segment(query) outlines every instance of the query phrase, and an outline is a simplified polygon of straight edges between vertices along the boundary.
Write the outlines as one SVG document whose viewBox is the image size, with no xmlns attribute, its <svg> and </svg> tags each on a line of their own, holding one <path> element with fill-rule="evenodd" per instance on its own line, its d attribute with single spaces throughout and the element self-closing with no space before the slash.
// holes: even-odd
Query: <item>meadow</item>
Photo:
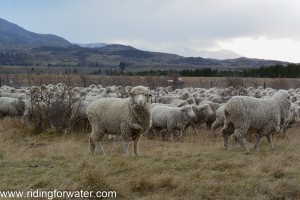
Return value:
<svg viewBox="0 0 300 200">
<path fill-rule="evenodd" d="M 117 199 L 226 199 L 300 199 L 300 141 L 299 128 L 293 128 L 288 131 L 289 137 L 276 136 L 275 143 L 275 150 L 271 153 L 267 141 L 263 138 L 257 152 L 253 150 L 253 143 L 249 140 L 248 144 L 251 148 L 250 154 L 244 154 L 240 146 L 232 140 L 228 151 L 224 149 L 219 129 L 215 140 L 211 137 L 210 132 L 205 126 L 201 126 L 199 135 L 193 135 L 193 131 L 188 130 L 183 142 L 177 142 L 159 141 L 155 139 L 150 140 L 145 136 L 141 138 L 140 147 L 141 157 L 134 157 L 132 146 L 129 157 L 122 154 L 121 140 L 112 141 L 105 138 L 104 145 L 107 154 L 103 156 L 93 155 L 89 152 L 88 137 L 88 132 L 84 131 L 64 132 L 59 132 L 49 129 L 37 135 L 32 133 L 31 128 L 26 126 L 19 118 L 6 118 L 0 121 L 0 190 L 28 190 L 32 189 L 55 190 L 83 190 L 92 191 L 111 190 L 117 192 Z"/>
</svg>

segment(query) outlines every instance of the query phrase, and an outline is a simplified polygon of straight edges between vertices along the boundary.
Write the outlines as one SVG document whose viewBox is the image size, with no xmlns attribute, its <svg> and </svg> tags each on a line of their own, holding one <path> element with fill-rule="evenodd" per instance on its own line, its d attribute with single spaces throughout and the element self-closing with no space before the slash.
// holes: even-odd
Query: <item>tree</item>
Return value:
<svg viewBox="0 0 300 200">
<path fill-rule="evenodd" d="M 126 63 L 122 61 L 121 63 L 120 61 L 119 67 L 121 71 L 121 74 L 123 74 L 123 72 L 125 69 L 127 65 Z"/>
</svg>

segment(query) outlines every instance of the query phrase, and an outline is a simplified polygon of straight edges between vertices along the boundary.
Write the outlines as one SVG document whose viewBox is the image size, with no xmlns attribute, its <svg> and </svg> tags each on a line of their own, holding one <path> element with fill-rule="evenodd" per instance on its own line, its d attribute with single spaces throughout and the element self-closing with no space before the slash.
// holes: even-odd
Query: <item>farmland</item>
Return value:
<svg viewBox="0 0 300 200">
<path fill-rule="evenodd" d="M 274 152 L 270 152 L 266 140 L 262 141 L 259 152 L 252 151 L 248 154 L 243 154 L 240 147 L 232 141 L 229 150 L 223 149 L 220 133 L 215 141 L 211 138 L 210 132 L 205 126 L 201 127 L 199 136 L 192 135 L 192 131 L 188 132 L 182 143 L 178 142 L 171 143 L 164 141 L 152 140 L 142 137 L 140 146 L 142 155 L 140 158 L 134 157 L 131 149 L 131 155 L 127 157 L 121 153 L 121 142 L 105 140 L 104 145 L 106 152 L 106 156 L 91 155 L 88 149 L 88 133 L 83 131 L 58 133 L 50 129 L 38 135 L 32 134 L 30 129 L 17 119 L 6 118 L 0 122 L 0 173 L 1 179 L 0 188 L 7 190 L 28 190 L 37 188 L 47 190 L 86 190 L 90 191 L 107 190 L 113 190 L 117 192 L 118 199 L 260 199 L 298 199 L 300 195 L 300 186 L 299 182 L 300 172 L 300 151 L 299 147 L 300 141 L 299 128 L 293 128 L 289 130 L 289 138 L 276 136 Z"/>
<path fill-rule="evenodd" d="M 228 151 L 224 149 L 221 134 L 221 129 L 217 130 L 217 138 L 213 138 L 210 130 L 204 124 L 199 127 L 199 135 L 193 135 L 194 131 L 189 128 L 185 134 L 182 142 L 177 141 L 173 142 L 157 140 L 158 138 L 150 139 L 146 136 L 142 136 L 140 143 L 141 157 L 135 157 L 131 146 L 129 157 L 122 154 L 122 142 L 119 137 L 115 140 L 104 139 L 103 144 L 107 154 L 103 156 L 90 154 L 88 140 L 90 130 L 82 123 L 71 129 L 56 129 L 48 127 L 39 132 L 34 131 L 33 123 L 28 125 L 22 118 L 8 116 L 0 120 L 0 175 L 1 179 L 0 188 L 7 191 L 28 191 L 32 189 L 38 189 L 48 191 L 58 190 L 77 191 L 116 191 L 118 199 L 300 199 L 300 186 L 299 182 L 300 174 L 300 148 L 299 126 L 288 129 L 288 136 L 275 135 L 275 150 L 270 152 L 267 140 L 263 138 L 258 151 L 253 150 L 253 138 L 246 138 L 251 151 L 247 154 L 243 153 L 241 147 L 231 138 Z M 271 86 L 275 88 L 296 88 L 298 83 L 297 79 L 289 79 L 225 78 L 207 78 L 184 77 L 179 87 L 199 87 L 210 88 L 211 86 L 220 88 L 229 86 L 229 84 L 242 84 L 246 87 Z M 23 86 L 62 83 L 77 86 L 83 86 L 83 78 L 78 75 L 57 75 L 7 74 L 2 77 L 2 83 L 11 86 Z M 118 77 L 86 75 L 85 80 L 87 85 L 93 84 L 114 85 L 144 85 L 152 87 L 157 87 L 153 83 L 167 86 L 169 77 Z M 94 91 L 101 92 L 104 88 L 93 87 Z M 6 86 L 10 91 L 17 91 Z"/>
</svg>

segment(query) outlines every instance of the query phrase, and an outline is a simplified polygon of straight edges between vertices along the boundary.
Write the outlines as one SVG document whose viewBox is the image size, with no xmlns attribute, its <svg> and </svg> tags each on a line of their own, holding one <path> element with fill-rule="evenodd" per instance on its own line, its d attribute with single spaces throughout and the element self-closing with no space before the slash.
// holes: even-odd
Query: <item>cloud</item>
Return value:
<svg viewBox="0 0 300 200">
<path fill-rule="evenodd" d="M 3 15 L 13 19 L 19 24 L 32 31 L 42 33 L 53 33 L 64 37 L 72 42 L 84 43 L 97 42 L 103 42 L 112 43 L 118 41 L 122 41 L 126 44 L 135 46 L 142 49 L 162 51 L 169 49 L 173 52 L 185 48 L 193 50 L 217 50 L 225 46 L 233 50 L 238 48 L 229 44 L 237 38 L 251 38 L 251 40 L 260 42 L 260 38 L 266 38 L 271 42 L 287 39 L 296 42 L 300 42 L 300 1 L 296 0 L 213 0 L 124 0 L 66 0 L 62 1 L 56 0 L 35 1 L 27 0 L 17 6 L 19 1 L 12 0 L 9 2 L 15 2 L 15 7 L 1 6 L 0 11 Z M 236 52 L 244 55 L 248 57 L 248 53 Z M 269 45 L 273 46 L 269 43 L 264 44 Z M 11 12 L 14 7 L 15 11 Z"/>
</svg>

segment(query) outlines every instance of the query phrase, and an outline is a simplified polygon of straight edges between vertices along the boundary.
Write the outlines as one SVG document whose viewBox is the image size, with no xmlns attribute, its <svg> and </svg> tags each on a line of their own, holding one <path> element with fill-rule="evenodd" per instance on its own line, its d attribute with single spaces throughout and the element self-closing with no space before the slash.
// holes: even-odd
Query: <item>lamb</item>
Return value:
<svg viewBox="0 0 300 200">
<path fill-rule="evenodd" d="M 179 130 L 181 139 L 182 139 L 183 133 L 185 127 L 195 115 L 195 113 L 194 113 L 191 105 L 187 105 L 179 108 L 178 107 L 160 106 L 156 106 L 152 108 L 152 126 L 151 128 L 154 132 L 154 130 L 158 130 L 167 129 L 169 133 L 170 137 L 170 141 L 173 141 L 174 137 L 174 130 Z"/>
<path fill-rule="evenodd" d="M 241 145 L 244 151 L 247 151 L 244 135 L 247 134 L 248 130 L 256 130 L 258 133 L 256 141 L 254 147 L 257 150 L 261 137 L 266 136 L 268 141 L 270 144 L 270 148 L 272 151 L 273 147 L 272 136 L 274 132 L 279 132 L 280 128 L 285 122 L 288 117 L 291 104 L 289 100 L 289 95 L 287 91 L 283 90 L 279 90 L 273 97 L 264 99 L 259 99 L 252 97 L 238 96 L 234 97 L 228 101 L 225 105 L 224 109 L 225 117 L 225 124 L 222 130 L 222 134 L 224 145 L 227 150 L 228 146 L 228 136 L 233 134 Z"/>
<path fill-rule="evenodd" d="M 2 97 L 0 97 L 0 115 L 2 118 L 6 116 L 17 116 L 19 117 L 23 115 L 25 109 L 25 105 L 24 101 L 20 98 Z"/>
<path fill-rule="evenodd" d="M 134 152 L 136 156 L 140 156 L 138 146 L 138 142 L 142 133 L 146 132 L 150 128 L 151 124 L 151 96 L 150 91 L 146 88 L 142 86 L 135 86 L 129 93 L 130 97 L 124 99 L 116 98 L 104 99 L 100 99 L 91 103 L 87 108 L 86 113 L 92 129 L 90 136 L 90 148 L 92 153 L 97 152 L 104 155 L 104 150 L 100 142 L 104 135 L 109 134 L 114 135 L 121 134 L 122 138 L 124 142 L 124 150 L 126 155 L 128 155 L 128 151 L 131 141 L 134 141 Z"/>
</svg>

